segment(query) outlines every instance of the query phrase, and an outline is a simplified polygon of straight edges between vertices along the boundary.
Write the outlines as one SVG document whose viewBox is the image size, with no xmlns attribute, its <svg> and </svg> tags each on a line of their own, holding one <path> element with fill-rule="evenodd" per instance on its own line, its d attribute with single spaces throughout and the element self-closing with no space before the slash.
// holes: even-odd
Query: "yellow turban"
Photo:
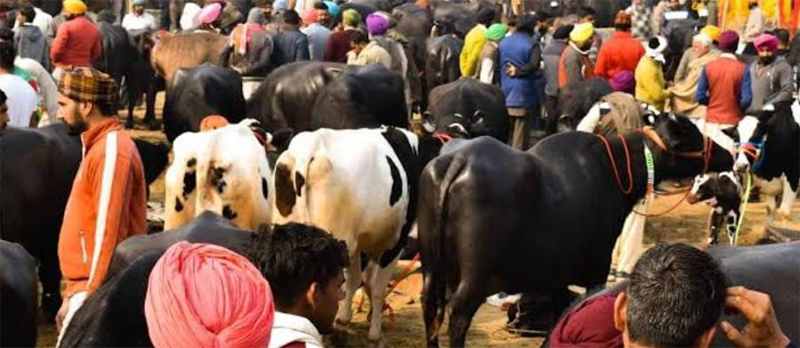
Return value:
<svg viewBox="0 0 800 348">
<path fill-rule="evenodd" d="M 80 0 L 65 0 L 63 3 L 63 9 L 66 13 L 74 15 L 78 15 L 83 14 L 87 11 L 87 7 L 85 3 Z"/>
<path fill-rule="evenodd" d="M 721 30 L 719 27 L 712 25 L 706 25 L 699 33 L 704 34 L 711 38 L 714 41 L 719 41 L 720 36 L 721 34 Z"/>
<path fill-rule="evenodd" d="M 590 39 L 594 32 L 594 28 L 592 23 L 588 22 L 584 23 L 575 25 L 573 29 L 570 34 L 570 40 L 576 43 L 583 43 Z"/>
</svg>

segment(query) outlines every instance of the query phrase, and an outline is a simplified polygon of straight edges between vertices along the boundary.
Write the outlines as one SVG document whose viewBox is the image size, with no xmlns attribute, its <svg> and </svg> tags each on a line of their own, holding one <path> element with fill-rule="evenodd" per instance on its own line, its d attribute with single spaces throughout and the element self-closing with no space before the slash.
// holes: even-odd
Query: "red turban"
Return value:
<svg viewBox="0 0 800 348">
<path fill-rule="evenodd" d="M 181 242 L 170 247 L 155 265 L 150 276 L 145 303 L 145 313 L 150 337 L 155 347 L 198 347 L 263 348 L 268 346 L 274 317 L 274 308 L 271 290 L 267 282 L 256 268 L 245 258 L 225 248 L 212 245 Z"/>
</svg>

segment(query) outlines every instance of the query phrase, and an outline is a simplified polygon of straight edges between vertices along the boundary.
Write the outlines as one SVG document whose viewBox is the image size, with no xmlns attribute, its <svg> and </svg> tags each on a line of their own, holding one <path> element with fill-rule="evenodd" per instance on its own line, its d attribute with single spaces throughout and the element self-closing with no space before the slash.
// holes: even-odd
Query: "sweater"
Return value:
<svg viewBox="0 0 800 348">
<path fill-rule="evenodd" d="M 636 83 L 635 96 L 637 100 L 653 105 L 660 111 L 664 110 L 664 105 L 669 93 L 666 88 L 666 82 L 663 73 L 661 63 L 650 57 L 643 57 L 636 68 L 635 75 Z"/>
<path fill-rule="evenodd" d="M 751 64 L 749 71 L 752 94 L 752 101 L 750 106 L 747 110 L 747 114 L 750 115 L 762 110 L 764 105 L 773 104 L 778 102 L 792 99 L 794 90 L 793 83 L 793 72 L 792 68 L 783 57 L 779 57 L 769 65 L 765 67 L 759 63 Z"/>
<path fill-rule="evenodd" d="M 280 32 L 273 37 L 273 48 L 272 59 L 273 67 L 277 68 L 282 65 L 299 61 L 309 60 L 309 41 L 307 36 L 295 28 L 291 28 Z"/>
<path fill-rule="evenodd" d="M 351 36 L 355 31 L 355 29 L 349 28 L 342 31 L 333 32 L 328 39 L 323 56 L 323 61 L 332 62 L 347 63 L 347 52 L 351 49 L 350 45 L 351 41 Z"/>
<path fill-rule="evenodd" d="M 324 52 L 328 39 L 332 32 L 327 28 L 318 23 L 312 23 L 312 24 L 300 30 L 308 37 L 310 60 L 318 61 L 322 61 Z"/>
<path fill-rule="evenodd" d="M 362 49 L 360 53 L 357 54 L 353 51 L 348 52 L 348 59 L 347 64 L 352 65 L 369 65 L 375 63 L 381 64 L 388 69 L 391 69 L 392 65 L 392 59 L 388 52 L 377 44 L 375 41 L 371 41 Z"/>
<path fill-rule="evenodd" d="M 90 67 L 92 63 L 102 55 L 102 45 L 99 31 L 95 24 L 90 21 L 86 16 L 80 16 L 68 21 L 59 27 L 51 48 L 51 61 L 54 66 L 63 68 L 68 66 L 83 67 Z"/>
<path fill-rule="evenodd" d="M 746 65 L 736 59 L 734 55 L 726 53 L 715 60 L 707 64 L 701 73 L 695 98 L 700 104 L 707 105 L 706 120 L 711 123 L 730 125 L 736 125 L 743 116 L 743 112 L 751 104 L 752 96 L 749 71 Z"/>
<path fill-rule="evenodd" d="M 487 40 L 486 36 L 487 28 L 482 24 L 478 24 L 469 31 L 465 38 L 464 46 L 460 55 L 460 67 L 461 75 L 467 77 L 477 77 L 477 73 L 480 54 Z"/>
<path fill-rule="evenodd" d="M 73 183 L 69 199 L 67 203 L 59 238 L 58 253 L 62 273 L 67 284 L 63 294 L 66 299 L 78 292 L 88 291 L 90 295 L 102 284 L 116 246 L 130 236 L 146 233 L 146 185 L 142 162 L 133 140 L 122 128 L 116 117 L 107 119 L 81 134 L 83 149 L 83 159 Z"/>
<path fill-rule="evenodd" d="M 501 87 L 506 97 L 506 106 L 510 108 L 532 108 L 536 106 L 536 97 L 534 79 L 534 75 L 529 75 L 512 77 L 504 72 L 504 67 L 511 63 L 517 67 L 523 67 L 529 64 L 532 57 L 532 51 L 535 45 L 533 38 L 528 34 L 521 32 L 517 32 L 501 40 L 498 48 L 501 73 Z"/>
<path fill-rule="evenodd" d="M 563 88 L 570 82 L 579 82 L 591 79 L 594 75 L 594 68 L 591 60 L 588 55 L 588 53 L 579 51 L 571 41 L 568 46 L 564 51 L 560 57 L 558 69 L 558 84 L 559 88 Z"/>
<path fill-rule="evenodd" d="M 544 65 L 544 74 L 546 83 L 545 88 L 545 95 L 552 97 L 557 97 L 559 89 L 558 77 L 559 69 L 559 63 L 561 56 L 568 45 L 566 40 L 552 40 L 544 49 L 542 53 L 542 57 Z"/>
<path fill-rule="evenodd" d="M 14 45 L 17 51 L 17 56 L 20 57 L 33 59 L 46 68 L 50 66 L 49 47 L 46 39 L 39 27 L 31 24 L 26 24 L 20 27 L 19 27 L 14 37 Z"/>
<path fill-rule="evenodd" d="M 596 76 L 610 79 L 618 73 L 622 71 L 627 71 L 634 72 L 641 58 L 645 55 L 645 50 L 643 46 L 638 40 L 634 39 L 630 32 L 616 31 L 612 36 L 600 49 L 594 73 Z"/>
</svg>

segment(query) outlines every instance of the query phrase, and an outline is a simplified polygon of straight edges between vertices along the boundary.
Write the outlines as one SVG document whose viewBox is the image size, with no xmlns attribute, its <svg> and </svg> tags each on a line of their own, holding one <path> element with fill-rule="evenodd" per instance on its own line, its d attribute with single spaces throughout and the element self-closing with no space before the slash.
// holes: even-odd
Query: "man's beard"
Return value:
<svg viewBox="0 0 800 348">
<path fill-rule="evenodd" d="M 78 117 L 77 116 L 73 122 L 74 123 L 65 122 L 68 126 L 70 129 L 70 135 L 79 135 L 87 130 L 88 130 L 88 124 L 87 124 L 85 119 L 79 116 Z"/>
<path fill-rule="evenodd" d="M 759 57 L 759 61 L 762 65 L 766 66 L 771 64 L 776 59 L 775 56 L 771 56 L 767 57 Z"/>
</svg>

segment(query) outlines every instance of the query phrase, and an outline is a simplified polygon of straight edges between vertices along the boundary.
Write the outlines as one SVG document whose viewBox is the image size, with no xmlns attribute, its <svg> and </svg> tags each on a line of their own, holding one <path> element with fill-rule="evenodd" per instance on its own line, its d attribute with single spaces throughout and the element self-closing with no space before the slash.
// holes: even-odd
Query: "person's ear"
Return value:
<svg viewBox="0 0 800 348">
<path fill-rule="evenodd" d="M 321 295 L 319 291 L 323 290 L 319 287 L 319 283 L 313 282 L 306 292 L 306 301 L 308 308 L 312 310 L 316 305 L 318 297 Z"/>
<path fill-rule="evenodd" d="M 617 296 L 614 303 L 614 322 L 615 328 L 621 332 L 625 331 L 627 320 L 627 296 L 625 292 L 620 292 Z"/>
<path fill-rule="evenodd" d="M 85 118 L 90 114 L 91 114 L 93 107 L 94 109 L 94 104 L 89 102 L 80 102 L 78 105 L 79 111 L 81 115 Z"/>
<path fill-rule="evenodd" d="M 709 347 L 714 336 L 716 331 L 716 326 L 712 326 L 711 328 L 702 334 L 699 340 L 697 347 L 704 348 Z"/>
</svg>

